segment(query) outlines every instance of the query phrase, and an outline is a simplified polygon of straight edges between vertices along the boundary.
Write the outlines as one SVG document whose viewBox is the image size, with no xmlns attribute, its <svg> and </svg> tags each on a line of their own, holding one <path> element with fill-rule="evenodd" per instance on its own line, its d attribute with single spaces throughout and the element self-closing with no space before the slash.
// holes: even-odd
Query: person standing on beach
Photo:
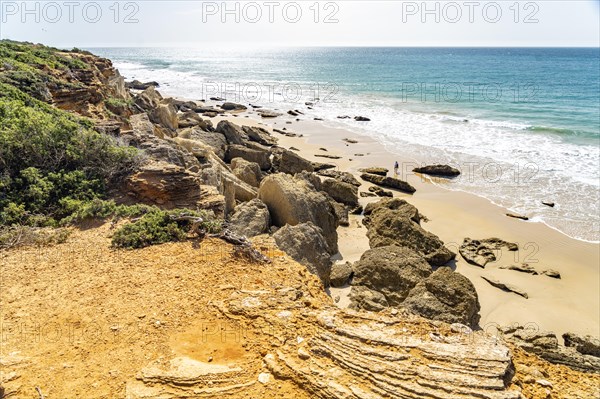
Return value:
<svg viewBox="0 0 600 399">
<path fill-rule="evenodd" d="M 394 166 L 394 174 L 397 175 L 398 173 L 398 171 L 399 165 L 397 161 L 395 161 Z"/>
</svg>

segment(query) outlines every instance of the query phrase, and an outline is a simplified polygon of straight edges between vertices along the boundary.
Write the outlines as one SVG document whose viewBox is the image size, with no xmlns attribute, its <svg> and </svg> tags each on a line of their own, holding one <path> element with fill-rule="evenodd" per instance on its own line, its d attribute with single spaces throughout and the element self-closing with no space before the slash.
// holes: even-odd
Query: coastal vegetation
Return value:
<svg viewBox="0 0 600 399">
<path fill-rule="evenodd" d="M 2 172 L 0 179 L 1 194 L 0 199 L 0 223 L 4 225 L 55 226 L 78 209 L 76 205 L 96 199 L 106 198 L 108 188 L 126 175 L 135 164 L 137 152 L 135 148 L 122 145 L 114 138 L 94 131 L 89 122 L 46 104 L 5 83 L 0 85 L 0 165 Z"/>
<path fill-rule="evenodd" d="M 168 213 L 143 204 L 119 205 L 109 198 L 109 190 L 120 183 L 139 164 L 142 157 L 138 149 L 124 144 L 116 138 L 95 130 L 93 121 L 71 112 L 59 109 L 46 102 L 49 91 L 48 86 L 73 88 L 82 86 L 59 78 L 57 72 L 91 68 L 84 62 L 51 48 L 0 40 L 0 244 L 6 247 L 26 243 L 56 243 L 65 239 L 65 233 L 51 234 L 48 229 L 41 230 L 37 228 L 67 226 L 92 218 L 127 218 L 143 216 L 140 220 L 117 231 L 114 244 L 123 247 L 138 247 L 185 238 L 187 223 L 170 221 Z M 130 105 L 132 100 L 108 96 L 105 101 L 108 106 L 116 107 Z M 195 212 L 183 209 L 172 212 L 201 216 Z"/>
</svg>

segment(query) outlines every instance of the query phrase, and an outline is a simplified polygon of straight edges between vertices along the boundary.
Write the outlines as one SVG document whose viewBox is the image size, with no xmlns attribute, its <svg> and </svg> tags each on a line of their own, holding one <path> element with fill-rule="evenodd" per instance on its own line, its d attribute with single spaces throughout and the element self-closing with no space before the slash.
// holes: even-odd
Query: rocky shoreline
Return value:
<svg viewBox="0 0 600 399">
<path fill-rule="evenodd" d="M 416 190 L 410 183 L 388 175 L 388 171 L 376 164 L 355 176 L 332 165 L 309 161 L 296 152 L 279 146 L 278 139 L 265 128 L 235 123 L 230 119 L 221 120 L 214 128 L 209 118 L 247 109 L 244 105 L 224 102 L 207 108 L 194 102 L 169 99 L 163 100 L 152 84 L 146 89 L 135 95 L 134 102 L 151 115 L 155 114 L 155 128 L 163 131 L 163 140 L 172 140 L 201 160 L 199 173 L 203 182 L 213 182 L 213 187 L 222 197 L 217 205 L 212 198 L 207 204 L 203 198 L 178 205 L 210 209 L 227 219 L 230 230 L 251 237 L 266 233 L 272 235 L 279 248 L 320 278 L 325 287 L 329 286 L 333 258 L 338 252 L 337 228 L 347 223 L 349 214 L 362 215 L 371 249 L 363 254 L 359 261 L 349 267 L 347 279 L 337 276 L 337 284 L 352 286 L 349 294 L 350 308 L 379 311 L 390 307 L 409 310 L 426 318 L 478 328 L 480 305 L 475 287 L 466 277 L 446 266 L 458 255 L 449 250 L 439 238 L 421 227 L 419 211 L 403 199 L 385 199 L 369 203 L 364 209 L 359 203 L 360 180 L 393 192 L 413 194 Z M 482 241 L 493 243 L 491 247 L 479 245 L 469 253 L 461 247 L 460 254 L 466 260 L 484 267 L 486 262 L 479 264 L 477 259 L 493 256 L 493 251 L 505 246 L 510 250 L 517 250 L 516 245 L 492 238 Z M 581 370 L 600 373 L 600 362 L 591 358 L 584 362 L 573 360 L 591 355 L 563 349 L 557 356 L 546 356 L 549 360 L 565 364 L 582 363 Z M 456 172 L 446 165 L 434 165 L 417 169 L 419 173 L 436 175 L 455 176 Z M 527 294 L 518 288 L 484 277 L 491 285 L 527 298 Z M 129 193 L 138 201 L 154 202 L 162 195 L 156 192 L 141 198 L 132 184 Z M 543 346 L 521 345 L 534 353 L 546 353 Z M 181 186 L 174 184 L 178 195 L 191 198 Z M 598 340 L 588 336 L 586 340 L 592 344 Z M 269 120 L 281 116 L 268 114 Z M 179 129 L 178 124 L 184 121 L 185 128 Z M 199 116 L 208 114 L 208 120 Z M 185 168 L 193 173 L 195 169 Z M 168 109 L 160 103 L 168 104 Z"/>
<path fill-rule="evenodd" d="M 299 152 L 280 144 L 285 139 L 298 139 L 302 135 L 258 125 L 257 121 L 244 122 L 242 114 L 253 107 L 214 99 L 211 103 L 162 97 L 155 82 L 126 82 L 108 61 L 85 54 L 84 59 L 93 66 L 75 93 L 49 93 L 49 103 L 91 118 L 96 130 L 142 151 L 144 158 L 111 194 L 118 203 L 154 205 L 162 209 L 188 208 L 212 212 L 233 233 L 250 239 L 269 253 L 280 250 L 293 260 L 288 271 L 303 278 L 286 284 L 284 274 L 277 288 L 262 280 L 258 271 L 252 274 L 260 289 L 250 291 L 235 287 L 232 296 L 222 295 L 217 306 L 220 316 L 252 326 L 254 321 L 277 328 L 276 345 L 257 348 L 262 364 L 257 382 L 268 388 L 270 379 L 293 382 L 299 391 L 324 398 L 440 397 L 449 399 L 478 397 L 497 398 L 546 397 L 567 397 L 578 392 L 554 392 L 551 379 L 559 376 L 534 369 L 526 372 L 512 361 L 522 351 L 587 374 L 577 374 L 577 378 L 597 379 L 600 369 L 600 347 L 597 338 L 570 333 L 563 336 L 565 345 L 559 344 L 556 335 L 510 327 L 499 328 L 495 337 L 481 330 L 480 299 L 473 281 L 455 269 L 458 256 L 484 269 L 502 248 L 514 251 L 517 244 L 491 237 L 475 240 L 465 237 L 460 248 L 452 249 L 440 237 L 422 226 L 427 219 L 407 198 L 421 189 L 393 175 L 380 164 L 373 164 L 363 171 L 342 169 L 334 162 L 343 156 L 321 150 L 312 161 Z M 204 395 L 218 395 L 256 388 L 255 376 L 246 376 L 240 367 L 211 364 L 212 356 L 206 363 L 182 357 L 147 365 L 128 386 L 128 398 L 189 397 L 191 387 Z M 345 261 L 339 235 L 359 221 L 369 246 L 354 263 Z M 328 286 L 349 287 L 350 309 L 339 309 L 323 295 Z M 286 115 L 278 110 L 259 109 L 256 114 L 272 122 Z M 451 175 L 455 172 L 437 164 L 419 172 Z M 111 98 L 121 100 L 108 102 L 102 92 L 109 87 Z M 258 268 L 276 268 L 277 264 L 258 264 Z M 232 261 L 215 260 L 224 269 Z M 290 110 L 289 117 L 302 115 L 298 110 Z M 510 273 L 531 270 L 523 265 Z M 290 337 L 281 338 L 282 331 L 292 332 Z M 283 325 L 292 319 L 294 328 Z M 96 96 L 81 95 L 87 91 Z"/>
</svg>

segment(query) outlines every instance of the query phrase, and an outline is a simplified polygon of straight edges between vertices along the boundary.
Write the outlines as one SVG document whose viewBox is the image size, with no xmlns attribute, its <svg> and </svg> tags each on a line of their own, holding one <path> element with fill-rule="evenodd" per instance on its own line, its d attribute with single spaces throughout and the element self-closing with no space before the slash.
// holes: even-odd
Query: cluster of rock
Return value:
<svg viewBox="0 0 600 399">
<path fill-rule="evenodd" d="M 166 208 L 188 208 L 212 210 L 218 217 L 226 219 L 231 230 L 238 234 L 250 237 L 266 233 L 274 233 L 277 244 L 296 260 L 304 264 L 327 285 L 331 266 L 330 256 L 338 253 L 336 227 L 348 224 L 349 212 L 361 213 L 357 188 L 361 185 L 351 174 L 332 170 L 329 165 L 310 162 L 292 151 L 278 146 L 278 139 L 261 127 L 240 126 L 224 119 L 215 127 L 210 120 L 199 116 L 207 107 L 187 102 L 162 97 L 153 84 L 148 84 L 146 88 L 132 97 L 137 112 L 129 118 L 131 128 L 118 131 L 118 135 L 124 143 L 142 149 L 146 158 L 127 179 L 122 191 L 131 201 L 156 205 Z M 234 111 L 244 109 L 240 105 L 226 102 L 219 108 Z M 129 86 L 143 87 L 137 83 Z"/>
<path fill-rule="evenodd" d="M 497 255 L 503 248 L 509 251 L 518 251 L 518 244 L 509 242 L 494 237 L 480 240 L 465 238 L 459 249 L 461 256 L 470 264 L 484 268 L 490 262 L 495 262 L 497 259 Z M 560 273 L 553 269 L 546 269 L 542 271 L 538 271 L 532 266 L 526 263 L 514 265 L 502 265 L 499 269 L 512 270 L 533 275 L 538 275 L 540 274 L 557 279 L 561 278 Z M 528 294 L 522 289 L 512 284 L 503 282 L 495 278 L 488 276 L 482 276 L 480 277 L 493 286 L 504 291 L 514 293 L 526 299 L 529 298 Z"/>
<path fill-rule="evenodd" d="M 143 149 L 149 159 L 127 179 L 126 193 L 136 201 L 155 204 L 165 207 L 186 207 L 210 209 L 228 221 L 228 227 L 235 233 L 249 237 L 271 232 L 278 247 L 319 277 L 326 286 L 330 283 L 332 256 L 338 252 L 337 227 L 348 224 L 349 212 L 361 213 L 358 188 L 361 184 L 352 174 L 322 167 L 301 157 L 297 153 L 277 146 L 277 139 L 263 128 L 237 125 L 224 119 L 215 128 L 210 121 L 199 116 L 194 104 L 161 97 L 153 84 L 134 96 L 134 104 L 145 112 L 131 116 L 131 130 L 120 132 L 120 136 L 130 145 Z M 439 238 L 421 227 L 418 210 L 403 200 L 393 198 L 368 205 L 364 212 L 371 249 L 351 268 L 354 276 L 351 296 L 353 307 L 379 311 L 388 306 L 403 307 L 432 319 L 475 326 L 478 321 L 479 302 L 472 284 L 464 277 L 448 268 L 433 270 L 431 266 L 443 266 L 456 257 Z M 381 168 L 371 168 L 364 171 L 361 178 L 374 184 L 406 192 L 414 192 L 414 188 L 402 180 L 387 176 L 388 170 Z M 230 110 L 243 109 L 235 104 L 224 103 L 220 108 Z M 334 275 L 336 283 L 341 279 Z"/>
<path fill-rule="evenodd" d="M 479 320 L 479 311 L 480 307 L 474 286 L 467 278 L 447 267 L 440 267 L 434 270 L 432 266 L 443 266 L 453 259 L 456 255 L 446 248 L 440 239 L 420 226 L 421 217 L 417 209 L 402 199 L 392 198 L 369 204 L 365 207 L 363 223 L 366 227 L 371 249 L 365 252 L 355 264 L 336 264 L 332 269 L 330 283 L 335 286 L 343 286 L 349 282 L 352 286 L 350 297 L 352 308 L 379 311 L 389 307 L 403 308 L 433 320 L 476 326 Z"/>
<path fill-rule="evenodd" d="M 470 281 L 465 277 L 447 267 L 441 267 L 434 271 L 424 258 L 412 249 L 395 245 L 389 245 L 372 249 L 364 253 L 360 260 L 353 267 L 352 289 L 350 296 L 353 308 L 380 311 L 389 306 L 405 308 L 430 319 L 443 321 L 449 323 L 459 323 L 471 326 L 477 326 L 480 307 L 475 289 Z"/>
<path fill-rule="evenodd" d="M 565 333 L 562 337 L 564 342 L 564 346 L 559 344 L 556 334 L 549 332 L 540 331 L 536 328 L 529 328 L 525 326 L 518 326 L 514 327 L 506 327 L 501 329 L 504 339 L 514 344 L 528 352 L 533 353 L 552 363 L 565 365 L 573 369 L 584 372 L 595 373 L 600 373 L 600 341 L 590 336 L 582 336 L 571 333 Z"/>
</svg>

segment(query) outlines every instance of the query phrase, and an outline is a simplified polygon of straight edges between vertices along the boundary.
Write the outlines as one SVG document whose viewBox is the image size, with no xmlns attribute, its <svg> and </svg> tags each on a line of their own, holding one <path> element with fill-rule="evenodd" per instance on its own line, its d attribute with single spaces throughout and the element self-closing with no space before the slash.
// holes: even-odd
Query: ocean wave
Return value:
<svg viewBox="0 0 600 399">
<path fill-rule="evenodd" d="M 543 133 L 547 133 L 561 135 L 569 136 L 577 134 L 577 132 L 573 130 L 564 128 L 560 128 L 543 126 L 530 126 L 526 129 L 534 132 Z"/>
</svg>

